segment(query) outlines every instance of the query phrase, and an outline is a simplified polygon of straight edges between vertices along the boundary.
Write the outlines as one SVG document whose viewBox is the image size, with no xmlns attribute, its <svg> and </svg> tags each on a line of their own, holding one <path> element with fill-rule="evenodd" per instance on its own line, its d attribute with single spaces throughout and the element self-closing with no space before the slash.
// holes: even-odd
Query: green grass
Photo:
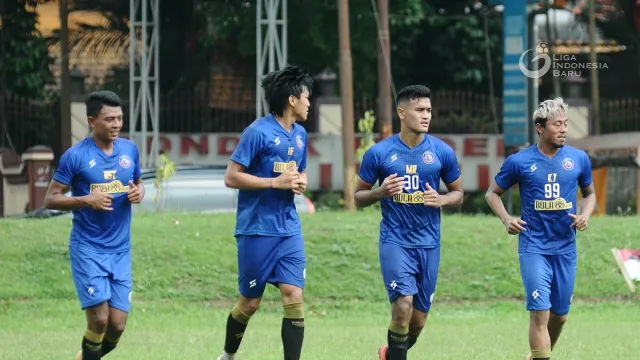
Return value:
<svg viewBox="0 0 640 360">
<path fill-rule="evenodd" d="M 134 219 L 134 305 L 126 333 L 119 348 L 107 359 L 215 359 L 221 350 L 225 320 L 230 305 L 237 295 L 236 256 L 233 215 L 140 215 Z M 517 259 L 517 243 L 493 216 L 446 216 L 443 221 L 443 250 L 437 294 L 426 332 L 411 353 L 410 358 L 449 359 L 521 359 L 528 348 L 526 333 L 528 320 L 522 301 L 522 288 Z M 306 301 L 307 305 L 307 334 L 303 359 L 376 359 L 376 348 L 386 341 L 389 308 L 379 270 L 377 241 L 380 215 L 374 211 L 354 213 L 328 212 L 303 217 L 308 261 Z M 69 269 L 68 248 L 69 219 L 0 221 L 0 359 L 72 359 L 78 349 L 85 318 L 79 310 Z M 636 296 L 631 295 L 611 255 L 611 247 L 640 248 L 640 229 L 637 218 L 592 218 L 590 228 L 579 236 L 579 270 L 574 307 L 554 359 L 635 359 L 640 350 L 637 334 L 640 317 Z M 265 305 L 252 320 L 241 350 L 242 359 L 281 359 L 279 294 L 273 287 L 267 289 Z"/>
</svg>

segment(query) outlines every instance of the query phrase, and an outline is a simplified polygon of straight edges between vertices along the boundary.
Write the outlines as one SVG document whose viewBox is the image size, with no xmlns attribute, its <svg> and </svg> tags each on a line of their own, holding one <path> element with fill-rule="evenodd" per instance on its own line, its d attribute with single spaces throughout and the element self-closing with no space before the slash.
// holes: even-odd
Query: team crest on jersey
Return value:
<svg viewBox="0 0 640 360">
<path fill-rule="evenodd" d="M 429 151 L 425 151 L 422 156 L 423 161 L 427 164 L 431 164 L 434 162 L 435 158 L 433 153 Z"/>
<path fill-rule="evenodd" d="M 296 144 L 299 149 L 302 149 L 304 145 L 303 140 L 302 142 L 302 137 L 299 135 L 297 135 L 296 138 Z"/>
<path fill-rule="evenodd" d="M 131 165 L 131 159 L 126 155 L 121 155 L 119 159 L 119 163 L 122 168 L 129 168 Z"/>
<path fill-rule="evenodd" d="M 566 170 L 572 170 L 574 167 L 574 163 L 572 159 L 570 158 L 564 158 L 562 162 L 563 168 Z"/>
</svg>

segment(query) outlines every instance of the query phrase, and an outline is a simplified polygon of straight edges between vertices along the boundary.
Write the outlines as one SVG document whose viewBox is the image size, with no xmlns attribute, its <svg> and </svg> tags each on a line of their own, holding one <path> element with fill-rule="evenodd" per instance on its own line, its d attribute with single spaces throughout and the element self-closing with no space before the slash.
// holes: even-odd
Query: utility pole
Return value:
<svg viewBox="0 0 640 360">
<path fill-rule="evenodd" d="M 338 4 L 338 13 L 340 57 L 340 81 L 342 113 L 342 134 L 343 156 L 344 186 L 344 192 L 345 206 L 347 210 L 352 211 L 356 210 L 354 198 L 355 178 L 355 145 L 354 132 L 353 95 L 352 64 L 352 60 L 350 46 L 349 6 L 349 0 L 337 0 Z"/>
<path fill-rule="evenodd" d="M 63 152 L 70 148 L 72 144 L 71 135 L 71 105 L 70 82 L 69 57 L 69 43 L 68 20 L 68 0 L 59 0 L 60 31 L 61 57 L 60 108 L 60 133 L 61 139 L 59 152 Z"/>
<path fill-rule="evenodd" d="M 392 124 L 392 106 L 391 89 L 390 44 L 389 21 L 389 0 L 377 0 L 379 24 L 378 22 L 378 40 L 377 44 L 378 50 L 378 107 L 377 118 L 379 126 L 379 132 L 382 139 L 392 136 L 393 131 Z"/>
<path fill-rule="evenodd" d="M 593 108 L 593 134 L 598 135 L 600 134 L 600 107 L 599 84 L 598 69 L 595 65 L 597 62 L 596 41 L 595 0 L 589 0 L 589 31 L 590 55 L 591 71 L 590 75 L 591 79 L 591 100 Z"/>
</svg>

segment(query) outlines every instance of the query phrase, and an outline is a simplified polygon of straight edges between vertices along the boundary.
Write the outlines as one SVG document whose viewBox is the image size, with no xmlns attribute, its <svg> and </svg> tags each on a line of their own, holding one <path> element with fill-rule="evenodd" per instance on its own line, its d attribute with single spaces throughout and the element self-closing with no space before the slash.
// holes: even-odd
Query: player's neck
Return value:
<svg viewBox="0 0 640 360">
<path fill-rule="evenodd" d="M 97 138 L 96 136 L 92 135 L 92 138 L 96 145 L 101 149 L 107 153 L 111 153 L 113 151 L 114 147 L 114 142 L 112 141 L 108 141 L 106 142 Z"/>
<path fill-rule="evenodd" d="M 405 143 L 409 148 L 414 148 L 420 144 L 424 140 L 425 134 L 423 133 L 417 133 L 413 132 L 403 129 L 401 129 L 400 134 L 400 138 L 404 144 Z"/>
<path fill-rule="evenodd" d="M 285 130 L 290 131 L 293 127 L 293 126 L 296 121 L 295 117 L 290 113 L 286 110 L 283 114 L 283 116 L 279 116 L 275 115 L 276 120 L 278 121 Z"/>
<path fill-rule="evenodd" d="M 538 141 L 537 145 L 536 145 L 539 151 L 544 155 L 548 157 L 553 157 L 559 152 L 560 148 L 557 147 L 549 144 L 545 144 L 539 141 Z"/>
</svg>

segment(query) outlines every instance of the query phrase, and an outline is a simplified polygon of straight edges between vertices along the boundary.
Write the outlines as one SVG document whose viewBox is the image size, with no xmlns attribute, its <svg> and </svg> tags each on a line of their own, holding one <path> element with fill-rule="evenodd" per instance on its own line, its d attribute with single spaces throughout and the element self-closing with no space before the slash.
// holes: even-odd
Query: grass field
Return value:
<svg viewBox="0 0 640 360">
<path fill-rule="evenodd" d="M 134 221 L 134 304 L 128 327 L 120 346 L 107 359 L 215 359 L 221 351 L 225 319 L 237 293 L 235 241 L 232 236 L 235 218 L 231 215 L 137 215 Z M 443 223 L 443 247 L 440 276 L 434 306 L 424 335 L 410 353 L 410 359 L 522 359 L 528 348 L 526 332 L 528 316 L 524 311 L 515 237 L 508 236 L 495 218 L 483 216 L 445 216 Z M 379 214 L 368 211 L 353 214 L 330 212 L 303 217 L 308 259 L 306 303 L 307 323 L 303 359 L 376 359 L 376 350 L 386 339 L 389 309 L 379 270 L 377 241 Z M 79 348 L 85 318 L 78 308 L 68 263 L 68 235 L 71 225 L 69 219 L 0 221 L 0 359 L 72 359 Z M 611 247 L 640 247 L 640 228 L 637 218 L 609 218 L 592 218 L 590 230 L 579 235 L 579 272 L 573 310 L 553 359 L 636 359 L 640 351 L 640 309 L 637 296 L 631 296 L 610 252 Z M 268 288 L 265 305 L 252 320 L 239 355 L 241 359 L 281 359 L 280 328 L 280 308 L 277 289 Z"/>
</svg>

